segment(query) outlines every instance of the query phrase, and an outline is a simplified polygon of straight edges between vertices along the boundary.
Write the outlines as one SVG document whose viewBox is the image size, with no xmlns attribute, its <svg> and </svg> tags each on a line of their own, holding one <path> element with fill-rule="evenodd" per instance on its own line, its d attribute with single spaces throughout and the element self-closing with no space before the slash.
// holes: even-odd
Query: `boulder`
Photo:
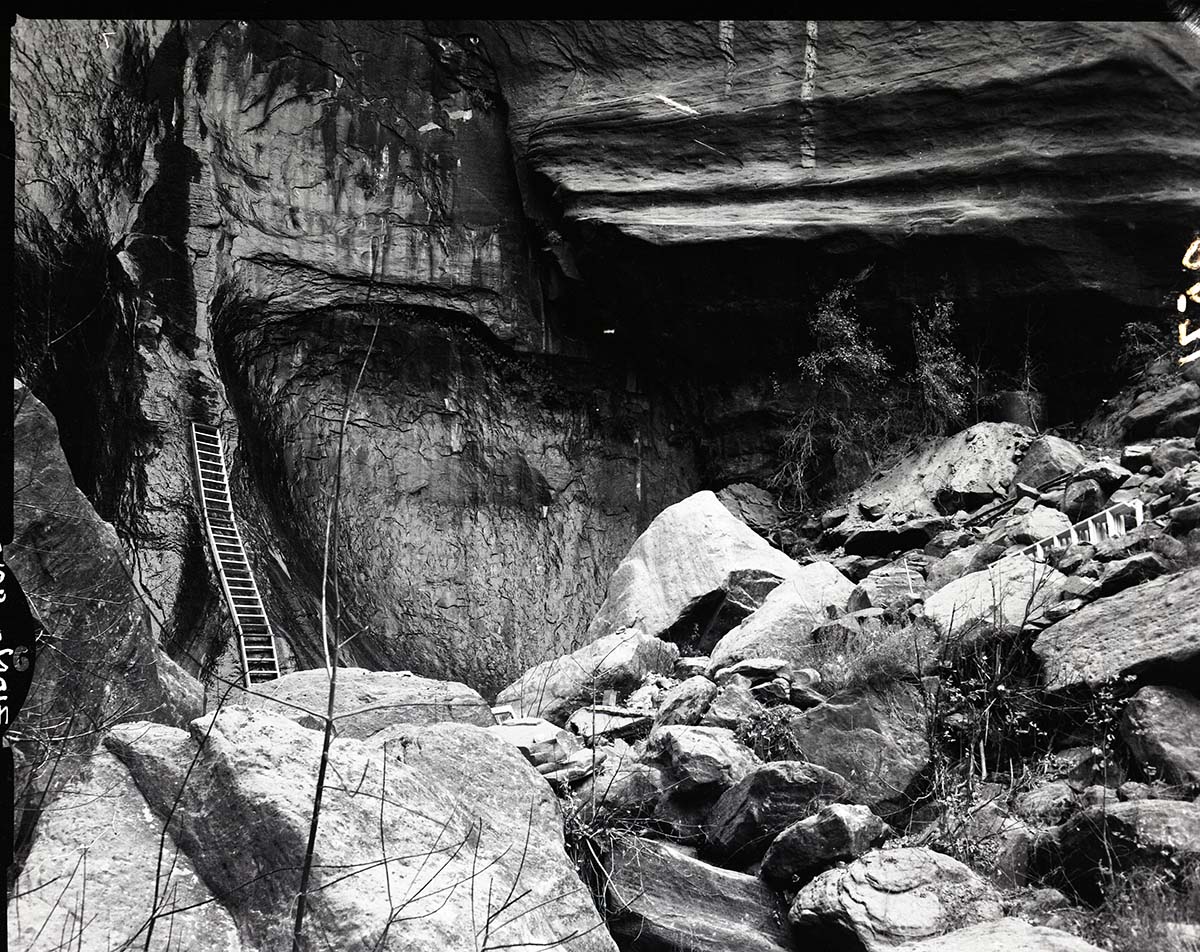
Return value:
<svg viewBox="0 0 1200 952">
<path fill-rule="evenodd" d="M 1086 461 L 1082 453 L 1076 445 L 1064 439 L 1051 435 L 1043 435 L 1032 442 L 1021 459 L 1016 471 L 1014 480 L 1039 488 L 1053 479 L 1074 473 L 1085 465 Z"/>
<path fill-rule="evenodd" d="M 729 587 L 747 571 L 783 580 L 795 577 L 801 567 L 765 541 L 721 504 L 713 492 L 701 491 L 663 510 L 640 535 L 610 578 L 607 595 L 586 634 L 589 642 L 633 625 L 651 635 L 686 640 L 701 636 L 720 610 Z"/>
<path fill-rule="evenodd" d="M 1098 480 L 1089 479 L 1077 479 L 1068 484 L 1063 493 L 1061 509 L 1071 523 L 1079 522 L 1104 509 L 1105 494 Z"/>
<path fill-rule="evenodd" d="M 817 813 L 789 825 L 774 839 L 762 860 L 759 875 L 776 889 L 791 896 L 815 876 L 836 863 L 854 860 L 882 842 L 890 832 L 888 826 L 865 806 L 835 803 L 824 807 Z"/>
<path fill-rule="evenodd" d="M 710 676 L 720 669 L 750 658 L 761 657 L 777 657 L 786 661 L 803 662 L 809 653 L 809 634 L 814 626 L 827 618 L 826 607 L 833 606 L 841 610 L 854 588 L 853 583 L 827 562 L 818 561 L 802 566 L 797 574 L 773 590 L 760 608 L 722 638 L 712 650 L 708 671 Z"/>
<path fill-rule="evenodd" d="M 915 789 L 929 763 L 929 749 L 926 737 L 926 707 L 921 684 L 896 683 L 883 690 L 865 692 L 850 700 L 832 700 L 790 715 L 784 724 L 790 749 L 802 751 L 805 760 L 841 775 L 851 785 L 846 799 L 865 804 L 886 819 L 899 815 L 911 808 Z"/>
<path fill-rule="evenodd" d="M 1067 932 L 1047 926 L 1031 924 L 1023 919 L 1011 916 L 994 921 L 982 922 L 938 936 L 893 947 L 893 952 L 1104 952 L 1100 948 Z"/>
<path fill-rule="evenodd" d="M 930 565 L 927 572 L 926 584 L 927 594 L 941 588 L 948 583 L 963 576 L 983 570 L 1003 556 L 1005 549 L 1000 543 L 979 542 L 955 550 Z"/>
<path fill-rule="evenodd" d="M 881 556 L 906 549 L 921 548 L 950 526 L 950 520 L 940 516 L 921 516 L 916 518 L 904 519 L 890 522 L 879 521 L 869 526 L 856 529 L 844 538 L 844 550 L 847 554 L 865 556 L 876 555 Z"/>
<path fill-rule="evenodd" d="M 1154 435 L 1167 435 L 1164 430 L 1169 428 L 1164 426 L 1167 420 L 1175 414 L 1186 411 L 1200 404 L 1200 386 L 1189 380 L 1162 391 L 1138 403 L 1127 412 L 1122 420 L 1122 426 L 1127 440 L 1143 438 Z"/>
<path fill-rule="evenodd" d="M 949 515 L 961 509 L 971 511 L 1005 494 L 1017 470 L 1016 457 L 1033 436 L 1031 432 L 1015 424 L 982 422 L 909 455 L 851 497 L 849 505 L 852 515 L 836 529 L 845 539 L 872 523 L 860 513 L 859 503 L 878 501 L 877 519 L 889 513 L 906 513 L 906 519 Z M 923 545 L 948 526 L 942 524 L 929 533 L 916 545 Z"/>
<path fill-rule="evenodd" d="M 763 705 L 755 696 L 751 689 L 751 680 L 740 675 L 736 675 L 720 687 L 701 720 L 702 725 L 735 729 L 748 723 L 763 710 Z"/>
<path fill-rule="evenodd" d="M 972 573 L 948 583 L 929 596 L 925 603 L 925 616 L 947 635 L 972 626 L 978 621 L 999 625 L 1010 624 L 1022 625 L 1028 619 L 1036 617 L 1057 600 L 1066 577 L 1052 568 L 1022 555 L 1015 555 L 993 563 L 988 569 Z"/>
<path fill-rule="evenodd" d="M 780 522 L 781 514 L 775 497 L 769 492 L 751 483 L 743 483 L 730 484 L 717 493 L 717 498 L 729 511 L 734 517 L 743 522 L 757 532 L 766 533 Z"/>
<path fill-rule="evenodd" d="M 1194 695 L 1178 687 L 1147 686 L 1142 688 L 1126 702 L 1121 725 L 1121 734 L 1136 761 L 1147 775 L 1171 784 L 1200 784 L 1200 701 Z"/>
<path fill-rule="evenodd" d="M 881 952 L 903 943 L 943 935 L 961 927 L 1002 918 L 1003 911 L 997 890 L 964 864 L 948 856 L 920 847 L 875 850 L 844 867 L 823 872 L 798 892 L 788 913 L 798 936 L 814 947 L 849 948 L 856 939 L 867 952 Z"/>
<path fill-rule="evenodd" d="M 141 950 L 149 939 L 149 948 L 158 952 L 181 948 L 180 936 L 186 936 L 186 948 L 206 952 L 239 952 L 244 948 L 230 912 L 213 894 L 171 834 L 162 841 L 163 819 L 151 812 L 125 766 L 109 751 L 100 748 L 90 756 L 83 771 L 64 786 L 51 809 L 42 814 L 35 840 L 8 905 L 8 947 L 40 952 L 66 948 L 105 952 L 125 944 Z M 159 905 L 152 935 L 148 929 L 157 894 Z M 156 894 L 156 874 L 161 876 Z"/>
<path fill-rule="evenodd" d="M 669 725 L 695 725 L 699 723 L 717 692 L 717 686 L 708 678 L 702 675 L 696 675 L 686 679 L 665 693 L 655 718 L 654 728 Z"/>
<path fill-rule="evenodd" d="M 651 949 L 662 952 L 785 952 L 794 948 L 783 907 L 774 893 L 757 878 L 712 866 L 667 843 L 629 835 L 616 836 L 603 862 L 607 871 L 609 929 L 625 949 Z"/>
<path fill-rule="evenodd" d="M 518 716 L 540 716 L 561 726 L 574 711 L 610 689 L 620 696 L 627 695 L 639 686 L 648 673 L 671 673 L 678 655 L 676 646 L 633 628 L 613 632 L 590 643 L 565 656 L 538 664 L 498 694 L 496 703 L 511 705 Z"/>
<path fill-rule="evenodd" d="M 1092 603 L 1040 632 L 1033 648 L 1044 666 L 1047 687 L 1054 691 L 1086 686 L 1094 687 L 1107 680 L 1127 674 L 1152 675 L 1155 671 L 1167 673 L 1171 681 L 1200 663 L 1200 569 L 1193 569 L 1143 583 Z"/>
<path fill-rule="evenodd" d="M 1071 525 L 1071 521 L 1066 514 L 1056 509 L 1041 505 L 1037 505 L 1030 511 L 1008 524 L 1007 537 L 1011 543 L 1027 545 L 1042 541 L 1066 531 Z"/>
<path fill-rule="evenodd" d="M 724 728 L 695 726 L 666 726 L 655 729 L 648 739 L 642 761 L 660 767 L 668 783 L 675 792 L 682 793 L 703 789 L 717 795 L 735 784 L 760 762 L 753 752 L 735 738 L 732 731 Z"/>
<path fill-rule="evenodd" d="M 1057 836 L 1043 845 L 1038 858 L 1045 873 L 1089 901 L 1099 899 L 1104 883 L 1101 866 L 1120 872 L 1134 867 L 1165 868 L 1200 860 L 1200 803 L 1162 799 L 1117 800 L 1114 795 L 1101 805 L 1093 806 L 1073 816 L 1057 829 Z"/>
<path fill-rule="evenodd" d="M 916 569 L 916 563 L 911 563 L 906 559 L 898 559 L 885 566 L 871 571 L 858 585 L 847 606 L 854 610 L 871 607 L 887 608 L 910 596 L 924 597 L 926 589 L 924 576 Z"/>
<path fill-rule="evenodd" d="M 305 931 L 312 947 L 402 949 L 476 948 L 479 922 L 487 923 L 494 944 L 549 945 L 574 935 L 577 948 L 609 952 L 615 948 L 565 852 L 560 808 L 551 788 L 517 750 L 486 730 L 467 723 L 394 725 L 366 740 L 339 738 L 332 743 L 310 883 Z M 229 707 L 191 723 L 188 732 L 142 723 L 120 726 L 105 743 L 125 763 L 147 803 L 160 817 L 169 814 L 179 795 L 170 830 L 212 892 L 238 896 L 229 908 L 247 945 L 267 949 L 290 947 L 294 902 L 307 841 L 322 738 L 291 720 L 266 711 Z"/>
<path fill-rule="evenodd" d="M 594 823 L 598 817 L 624 816 L 648 818 L 653 814 L 659 800 L 666 792 L 666 783 L 659 768 L 639 761 L 630 755 L 630 751 L 620 751 L 609 755 L 594 775 L 572 790 L 571 806 L 584 823 Z"/>
<path fill-rule="evenodd" d="M 1132 586 L 1163 575 L 1171 571 L 1171 565 L 1164 557 L 1155 552 L 1144 552 L 1126 558 L 1108 562 L 1104 566 L 1097 580 L 1097 588 L 1092 597 L 1107 597 Z"/>
<path fill-rule="evenodd" d="M 1132 472 L 1114 461 L 1108 457 L 1103 457 L 1099 460 L 1087 464 L 1075 473 L 1075 477 L 1080 480 L 1094 480 L 1100 485 L 1105 493 L 1110 493 L 1122 485 L 1133 476 Z"/>
<path fill-rule="evenodd" d="M 1053 825 L 1059 823 L 1075 812 L 1079 805 L 1078 799 L 1070 784 L 1064 780 L 1055 780 L 1040 785 L 1019 796 L 1016 801 L 1016 811 L 1022 818 L 1044 825 Z"/>
<path fill-rule="evenodd" d="M 453 720 L 486 728 L 496 723 L 489 706 L 477 692 L 460 683 L 419 677 L 408 672 L 374 671 L 351 667 L 338 667 L 334 715 L 338 737 L 365 739 L 394 724 L 429 724 Z M 329 681 L 325 668 L 295 672 L 255 687 L 258 695 L 247 695 L 245 706 L 264 709 L 290 718 L 307 727 L 323 729 L 323 721 L 312 713 L 326 714 Z"/>
<path fill-rule="evenodd" d="M 1200 454 L 1195 449 L 1192 440 L 1179 438 L 1161 441 L 1152 450 L 1150 456 L 1150 464 L 1156 473 L 1165 474 L 1176 467 L 1184 467 L 1191 463 L 1200 460 Z"/>
<path fill-rule="evenodd" d="M 755 684 L 781 677 L 790 680 L 793 675 L 793 665 L 789 661 L 779 658 L 749 658 L 722 669 L 715 674 L 716 684 L 723 685 L 735 677 L 745 677 Z"/>
<path fill-rule="evenodd" d="M 567 721 L 566 728 L 580 737 L 590 746 L 594 746 L 597 742 L 619 738 L 631 738 L 637 736 L 644 736 L 651 728 L 653 719 L 649 714 L 636 710 L 595 705 L 577 710 Z"/>
<path fill-rule="evenodd" d="M 775 837 L 785 828 L 847 793 L 847 782 L 841 776 L 817 765 L 796 761 L 774 761 L 750 770 L 740 781 L 724 792 L 708 816 L 706 854 L 726 866 L 742 868 L 761 858 Z"/>
<path fill-rule="evenodd" d="M 978 539 L 977 534 L 969 530 L 961 528 L 951 528 L 941 532 L 927 543 L 922 552 L 931 559 L 942 559 L 952 551 L 975 543 Z"/>
</svg>

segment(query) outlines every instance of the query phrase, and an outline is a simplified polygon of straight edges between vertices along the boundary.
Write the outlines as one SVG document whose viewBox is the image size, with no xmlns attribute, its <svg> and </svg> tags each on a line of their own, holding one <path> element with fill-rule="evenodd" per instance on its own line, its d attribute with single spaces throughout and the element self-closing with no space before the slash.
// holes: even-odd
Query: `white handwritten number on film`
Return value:
<svg viewBox="0 0 1200 952">
<path fill-rule="evenodd" d="M 1183 267 L 1191 271 L 1200 271 L 1200 237 L 1196 237 L 1188 248 L 1182 260 Z M 1193 303 L 1200 304 L 1200 282 L 1197 282 L 1180 294 L 1177 300 L 1177 308 L 1180 313 L 1185 313 L 1189 299 Z M 1200 328 L 1188 333 L 1189 319 L 1184 319 L 1178 326 L 1180 346 L 1185 347 L 1200 340 Z M 1181 357 L 1178 363 L 1185 364 L 1200 358 L 1200 348 L 1192 353 Z"/>
</svg>

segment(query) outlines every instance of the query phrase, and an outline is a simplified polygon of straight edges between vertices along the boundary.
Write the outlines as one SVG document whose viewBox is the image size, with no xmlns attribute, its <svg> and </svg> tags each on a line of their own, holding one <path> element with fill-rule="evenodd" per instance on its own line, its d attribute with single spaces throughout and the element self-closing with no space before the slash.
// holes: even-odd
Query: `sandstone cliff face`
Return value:
<svg viewBox="0 0 1200 952">
<path fill-rule="evenodd" d="M 901 312 L 949 275 L 969 338 L 1007 360 L 1016 345 L 1011 314 L 1037 312 L 1049 341 L 1084 351 L 1051 385 L 1062 412 L 1095 395 L 1088 368 L 1109 359 L 1118 322 L 1159 308 L 1197 205 L 1187 162 L 1196 149 L 1200 49 L 1175 24 L 893 24 L 710 22 L 37 22 L 14 27 L 13 111 L 18 133 L 18 339 L 22 371 L 57 419 L 74 478 L 128 547 L 138 588 L 163 618 L 172 654 L 193 671 L 220 661 L 221 619 L 200 544 L 184 435 L 192 417 L 219 423 L 232 450 L 235 503 L 291 662 L 307 667 L 318 657 L 316 587 L 339 407 L 378 320 L 380 328 L 347 439 L 339 596 L 349 626 L 366 629 L 349 652 L 352 662 L 462 678 L 490 690 L 535 661 L 579 644 L 612 568 L 653 514 L 694 490 L 769 473 L 788 412 L 806 398 L 793 384 L 808 302 L 833 278 L 859 275 L 863 314 L 885 334 L 903 337 Z M 1084 307 L 1094 323 L 1082 342 L 1070 317 Z"/>
</svg>

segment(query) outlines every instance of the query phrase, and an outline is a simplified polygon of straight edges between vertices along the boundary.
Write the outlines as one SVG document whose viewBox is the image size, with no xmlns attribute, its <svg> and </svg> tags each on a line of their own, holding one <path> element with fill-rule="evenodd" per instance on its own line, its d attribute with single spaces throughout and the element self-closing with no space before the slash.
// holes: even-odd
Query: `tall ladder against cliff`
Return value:
<svg viewBox="0 0 1200 952">
<path fill-rule="evenodd" d="M 249 686 L 280 677 L 274 638 L 245 553 L 245 549 L 233 515 L 226 465 L 219 430 L 209 425 L 193 421 L 191 429 L 193 452 L 208 541 L 224 595 L 237 627 L 241 662 L 245 686 Z"/>
</svg>

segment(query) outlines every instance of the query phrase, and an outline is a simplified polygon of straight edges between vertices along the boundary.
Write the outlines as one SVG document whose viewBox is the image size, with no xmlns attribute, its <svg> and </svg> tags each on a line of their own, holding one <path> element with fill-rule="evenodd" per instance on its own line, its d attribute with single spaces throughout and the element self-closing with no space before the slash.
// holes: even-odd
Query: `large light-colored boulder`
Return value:
<svg viewBox="0 0 1200 952">
<path fill-rule="evenodd" d="M 34 952 L 69 949 L 85 952 L 108 952 L 128 942 L 132 948 L 143 949 L 149 935 L 151 949 L 160 952 L 182 948 L 180 936 L 187 936 L 186 947 L 201 952 L 240 952 L 243 948 L 233 916 L 200 878 L 186 853 L 178 852 L 175 840 L 169 834 L 159 847 L 164 825 L 161 817 L 149 811 L 126 767 L 111 753 L 101 748 L 91 756 L 83 773 L 69 782 L 41 819 L 32 851 L 23 867 L 7 911 L 9 947 Z M 150 934 L 150 918 L 155 909 L 157 875 L 158 917 Z"/>
<path fill-rule="evenodd" d="M 609 929 L 631 949 L 653 949 L 662 952 L 785 952 L 794 948 L 783 906 L 774 893 L 757 878 L 709 865 L 668 844 L 634 836 L 618 836 L 605 858 L 608 871 Z"/>
<path fill-rule="evenodd" d="M 944 934 L 963 926 L 1002 918 L 1003 912 L 999 895 L 994 887 L 964 864 L 948 856 L 920 847 L 874 850 L 843 868 L 830 870 L 816 877 L 796 894 L 789 913 L 798 937 L 814 944 L 824 940 L 829 948 L 852 947 L 855 940 L 868 952 L 883 952 L 904 943 Z"/>
<path fill-rule="evenodd" d="M 306 932 L 313 947 L 442 950 L 477 949 L 479 929 L 487 927 L 492 944 L 531 947 L 575 936 L 574 949 L 613 952 L 614 947 L 565 852 L 559 806 L 551 788 L 516 749 L 479 726 L 445 723 L 425 726 L 395 725 L 367 740 L 337 739 L 332 743 L 308 897 Z M 167 815 L 194 760 L 170 829 L 212 892 L 237 897 L 230 909 L 246 942 L 265 952 L 291 948 L 292 916 L 308 834 L 321 749 L 321 735 L 270 712 L 232 707 L 191 723 L 189 733 L 143 723 L 121 726 L 106 742 L 127 766 L 148 805 L 160 816 Z"/>
<path fill-rule="evenodd" d="M 996 561 L 986 569 L 963 576 L 944 585 L 925 601 L 925 616 L 947 635 L 969 628 L 979 621 L 999 625 L 1019 625 L 1040 615 L 1058 599 L 1066 577 L 1049 566 L 1022 555 L 1016 555 Z"/>
<path fill-rule="evenodd" d="M 980 923 L 939 936 L 895 947 L 895 952 L 1103 952 L 1100 948 L 1078 937 L 1055 928 L 1033 925 L 1023 919 L 1011 916 L 999 920 Z"/>
<path fill-rule="evenodd" d="M 464 684 L 420 677 L 407 672 L 377 671 L 348 667 L 337 670 L 334 717 L 338 736 L 365 739 L 393 724 L 427 724 L 453 720 L 485 727 L 496 724 L 490 708 L 479 694 Z M 295 672 L 255 687 L 261 696 L 247 695 L 246 706 L 266 709 L 291 718 L 306 726 L 321 729 L 324 723 L 312 713 L 325 716 L 330 679 L 323 668 Z"/>
<path fill-rule="evenodd" d="M 618 699 L 637 688 L 648 673 L 671 673 L 678 654 L 676 646 L 633 627 L 614 632 L 587 644 L 568 655 L 536 665 L 515 682 L 502 690 L 497 697 L 497 705 L 511 705 L 518 716 L 539 716 L 561 726 L 575 710 L 600 698 L 607 689 L 617 691 Z"/>
<path fill-rule="evenodd" d="M 1033 646 L 1044 667 L 1047 687 L 1055 691 L 1086 685 L 1095 686 L 1108 679 L 1130 673 L 1175 672 L 1200 660 L 1200 569 L 1193 569 L 1140 584 L 1088 605 L 1042 631 Z"/>
<path fill-rule="evenodd" d="M 836 803 L 825 807 L 815 814 L 791 824 L 773 840 L 762 861 L 759 876 L 781 891 L 791 895 L 819 873 L 839 862 L 852 861 L 883 841 L 889 833 L 889 827 L 866 806 Z"/>
<path fill-rule="evenodd" d="M 720 640 L 712 650 L 708 672 L 711 676 L 721 669 L 747 659 L 759 657 L 774 657 L 793 662 L 805 662 L 811 654 L 811 641 L 809 635 L 814 627 L 827 619 L 826 608 L 830 606 L 843 609 L 854 587 L 853 583 L 828 562 L 819 561 L 803 565 L 793 576 L 773 590 L 759 608 Z"/>
<path fill-rule="evenodd" d="M 1185 690 L 1175 687 L 1147 686 L 1139 690 L 1126 704 L 1121 726 L 1121 734 L 1135 759 L 1147 773 L 1170 784 L 1200 784 L 1200 699 Z"/>
<path fill-rule="evenodd" d="M 706 855 L 726 866 L 744 868 L 763 856 L 773 839 L 785 828 L 845 794 L 848 785 L 841 776 L 817 765 L 796 761 L 773 761 L 754 769 L 723 794 L 713 807 L 708 819 Z"/>
<path fill-rule="evenodd" d="M 735 516 L 709 491 L 701 491 L 663 510 L 640 536 L 610 578 L 607 595 L 587 632 L 589 641 L 633 625 L 653 636 L 668 635 L 677 624 L 698 628 L 700 635 L 720 608 L 732 576 L 749 571 L 769 574 L 781 580 L 795 577 L 801 566 L 765 541 Z"/>
</svg>

